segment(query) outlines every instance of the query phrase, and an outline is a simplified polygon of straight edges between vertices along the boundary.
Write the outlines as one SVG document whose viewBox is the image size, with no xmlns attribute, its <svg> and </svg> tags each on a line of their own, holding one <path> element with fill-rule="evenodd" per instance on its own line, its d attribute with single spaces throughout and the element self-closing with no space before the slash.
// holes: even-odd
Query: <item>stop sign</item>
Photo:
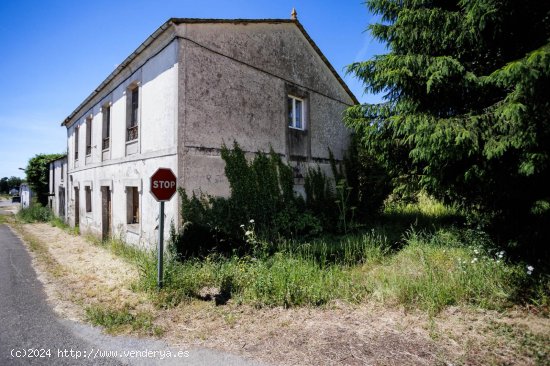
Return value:
<svg viewBox="0 0 550 366">
<path fill-rule="evenodd" d="M 160 168 L 150 177 L 150 191 L 153 196 L 157 201 L 161 202 L 170 200 L 176 191 L 176 185 L 177 179 L 171 169 L 167 168 Z"/>
</svg>

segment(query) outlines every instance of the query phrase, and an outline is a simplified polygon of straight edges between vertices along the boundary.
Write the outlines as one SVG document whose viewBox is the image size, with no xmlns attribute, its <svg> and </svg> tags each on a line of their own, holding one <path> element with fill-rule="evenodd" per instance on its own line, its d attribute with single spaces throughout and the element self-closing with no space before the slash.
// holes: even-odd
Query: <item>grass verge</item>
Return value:
<svg viewBox="0 0 550 366">
<path fill-rule="evenodd" d="M 24 230 L 22 225 L 19 221 L 15 220 L 10 220 L 10 225 L 12 225 L 21 236 L 28 245 L 29 249 L 36 254 L 36 256 L 40 258 L 41 263 L 43 263 L 48 273 L 49 273 L 55 278 L 59 278 L 66 274 L 66 269 L 57 262 L 50 253 L 47 246 L 39 239 L 29 234 Z"/>
<path fill-rule="evenodd" d="M 165 288 L 158 293 L 156 289 L 156 262 L 153 254 L 140 256 L 138 261 L 142 275 L 140 284 L 142 289 L 149 291 L 160 306 L 173 306 L 184 300 L 192 298 L 214 298 L 218 304 L 229 300 L 258 307 L 269 306 L 320 306 L 337 299 L 356 304 L 368 298 L 382 303 L 422 309 L 434 315 L 450 305 L 471 305 L 486 309 L 504 309 L 521 301 L 523 288 L 533 286 L 533 280 L 522 265 L 507 262 L 503 254 L 486 249 L 485 236 L 472 233 L 464 236 L 462 231 L 441 229 L 431 234 L 408 233 L 402 250 L 389 252 L 386 242 L 374 234 L 349 237 L 333 245 L 322 241 L 304 245 L 287 242 L 274 255 L 262 257 L 230 257 L 210 256 L 204 260 L 194 259 L 181 262 L 166 257 Z"/>
<path fill-rule="evenodd" d="M 130 331 L 136 331 L 143 335 L 161 336 L 163 332 L 162 328 L 153 324 L 153 317 L 149 314 L 145 312 L 133 312 L 127 307 L 119 309 L 110 307 L 103 305 L 93 305 L 85 308 L 86 319 L 93 325 L 104 327 L 107 333 L 114 334 Z"/>
</svg>

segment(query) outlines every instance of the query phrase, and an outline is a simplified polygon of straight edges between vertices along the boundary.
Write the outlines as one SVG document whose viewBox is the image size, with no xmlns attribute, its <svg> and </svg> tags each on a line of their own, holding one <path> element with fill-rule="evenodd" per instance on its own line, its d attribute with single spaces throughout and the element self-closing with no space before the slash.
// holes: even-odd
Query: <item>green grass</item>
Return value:
<svg viewBox="0 0 550 366">
<path fill-rule="evenodd" d="M 127 246 L 120 240 L 111 240 L 100 244 L 138 266 L 141 276 L 136 288 L 150 293 L 158 306 L 169 307 L 194 298 L 205 298 L 205 289 L 210 289 L 210 296 L 223 303 L 230 299 L 234 302 L 260 307 L 269 306 L 321 306 L 337 299 L 353 303 L 369 301 L 420 309 L 435 314 L 450 305 L 467 305 L 490 309 L 501 309 L 527 301 L 545 309 L 549 308 L 546 291 L 550 286 L 548 277 L 539 277 L 539 283 L 525 271 L 525 264 L 513 264 L 503 255 L 499 257 L 489 238 L 482 232 L 438 224 L 428 229 L 417 229 L 414 225 L 406 230 L 401 228 L 400 246 L 396 249 L 384 232 L 389 227 L 400 227 L 388 220 L 390 226 L 374 228 L 368 233 L 321 239 L 305 243 L 286 241 L 278 244 L 272 254 L 256 253 L 256 257 L 224 257 L 214 254 L 204 259 L 190 259 L 179 263 L 167 253 L 165 261 L 165 287 L 159 292 L 157 288 L 156 254 Z M 430 200 L 421 199 L 417 207 L 406 205 L 400 209 L 407 214 L 433 216 L 436 220 L 457 215 L 457 211 Z"/>
<path fill-rule="evenodd" d="M 53 215 L 50 209 L 41 205 L 38 203 L 33 203 L 30 207 L 26 208 L 22 208 L 17 214 L 17 218 L 24 222 L 28 223 L 37 222 L 46 222 L 50 221 L 53 217 Z"/>
<path fill-rule="evenodd" d="M 452 231 L 442 230 L 430 235 L 411 234 L 406 240 L 407 244 L 399 252 L 388 258 L 386 263 L 370 270 L 365 277 L 368 284 L 367 286 L 372 297 L 380 301 L 394 303 L 423 309 L 435 314 L 448 305 L 473 305 L 490 309 L 499 309 L 512 305 L 517 298 L 522 284 L 528 280 L 528 276 L 519 265 L 506 263 L 497 257 L 491 255 L 481 247 L 461 241 L 458 234 Z"/>
<path fill-rule="evenodd" d="M 104 327 L 107 332 L 112 334 L 122 332 L 126 330 L 137 331 L 144 334 L 160 336 L 163 330 L 159 327 L 153 324 L 153 320 L 151 315 L 144 312 L 132 312 L 127 308 L 118 309 L 105 307 L 100 305 L 92 305 L 94 306 L 89 306 L 85 309 L 86 319 L 94 325 Z"/>
<path fill-rule="evenodd" d="M 219 297 L 258 307 L 269 306 L 320 306 L 336 299 L 356 303 L 369 299 L 391 305 L 403 305 L 410 308 L 418 308 L 434 314 L 451 305 L 471 305 L 489 309 L 502 309 L 517 303 L 522 287 L 531 280 L 521 265 L 507 263 L 479 245 L 487 238 L 482 236 L 478 238 L 472 233 L 467 237 L 474 242 L 466 243 L 457 230 L 440 230 L 433 234 L 410 233 L 405 239 L 405 246 L 397 252 L 389 252 L 383 239 L 370 235 L 349 237 L 335 244 L 335 249 L 326 242 L 315 242 L 310 245 L 287 243 L 275 254 L 264 258 L 238 257 L 227 258 L 212 256 L 204 260 L 194 259 L 180 262 L 166 258 L 165 288 L 158 293 L 156 289 L 156 263 L 154 255 L 142 256 L 139 262 L 142 275 L 140 287 L 151 292 L 160 306 L 173 306 L 187 299 L 202 297 L 201 290 L 205 288 L 217 288 Z M 337 249 L 341 253 L 338 260 L 326 260 Z"/>
</svg>

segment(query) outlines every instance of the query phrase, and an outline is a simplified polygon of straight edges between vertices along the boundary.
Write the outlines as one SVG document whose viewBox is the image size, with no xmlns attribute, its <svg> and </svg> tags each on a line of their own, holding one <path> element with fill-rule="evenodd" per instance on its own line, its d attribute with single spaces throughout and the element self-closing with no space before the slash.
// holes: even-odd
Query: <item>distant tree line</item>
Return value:
<svg viewBox="0 0 550 366">
<path fill-rule="evenodd" d="M 14 176 L 10 177 L 4 177 L 0 179 L 0 193 L 4 194 L 8 194 L 11 189 L 18 189 L 22 182 L 22 179 Z"/>
</svg>

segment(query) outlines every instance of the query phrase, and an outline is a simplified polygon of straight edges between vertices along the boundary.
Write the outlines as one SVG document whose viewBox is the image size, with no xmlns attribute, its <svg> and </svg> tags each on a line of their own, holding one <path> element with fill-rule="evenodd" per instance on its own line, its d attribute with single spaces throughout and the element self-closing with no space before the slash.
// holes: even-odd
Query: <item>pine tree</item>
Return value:
<svg viewBox="0 0 550 366">
<path fill-rule="evenodd" d="M 483 214 L 508 239 L 530 230 L 530 238 L 547 235 L 550 224 L 550 2 L 537 0 L 514 1 L 510 0 L 366 0 L 368 9 L 381 17 L 381 23 L 368 26 L 374 37 L 387 44 L 388 53 L 349 66 L 348 71 L 363 81 L 367 91 L 385 94 L 382 104 L 356 106 L 349 109 L 345 116 L 346 123 L 360 134 L 365 145 L 387 168 L 397 182 L 409 189 L 423 189 L 443 200 L 461 204 L 470 211 Z"/>
</svg>

